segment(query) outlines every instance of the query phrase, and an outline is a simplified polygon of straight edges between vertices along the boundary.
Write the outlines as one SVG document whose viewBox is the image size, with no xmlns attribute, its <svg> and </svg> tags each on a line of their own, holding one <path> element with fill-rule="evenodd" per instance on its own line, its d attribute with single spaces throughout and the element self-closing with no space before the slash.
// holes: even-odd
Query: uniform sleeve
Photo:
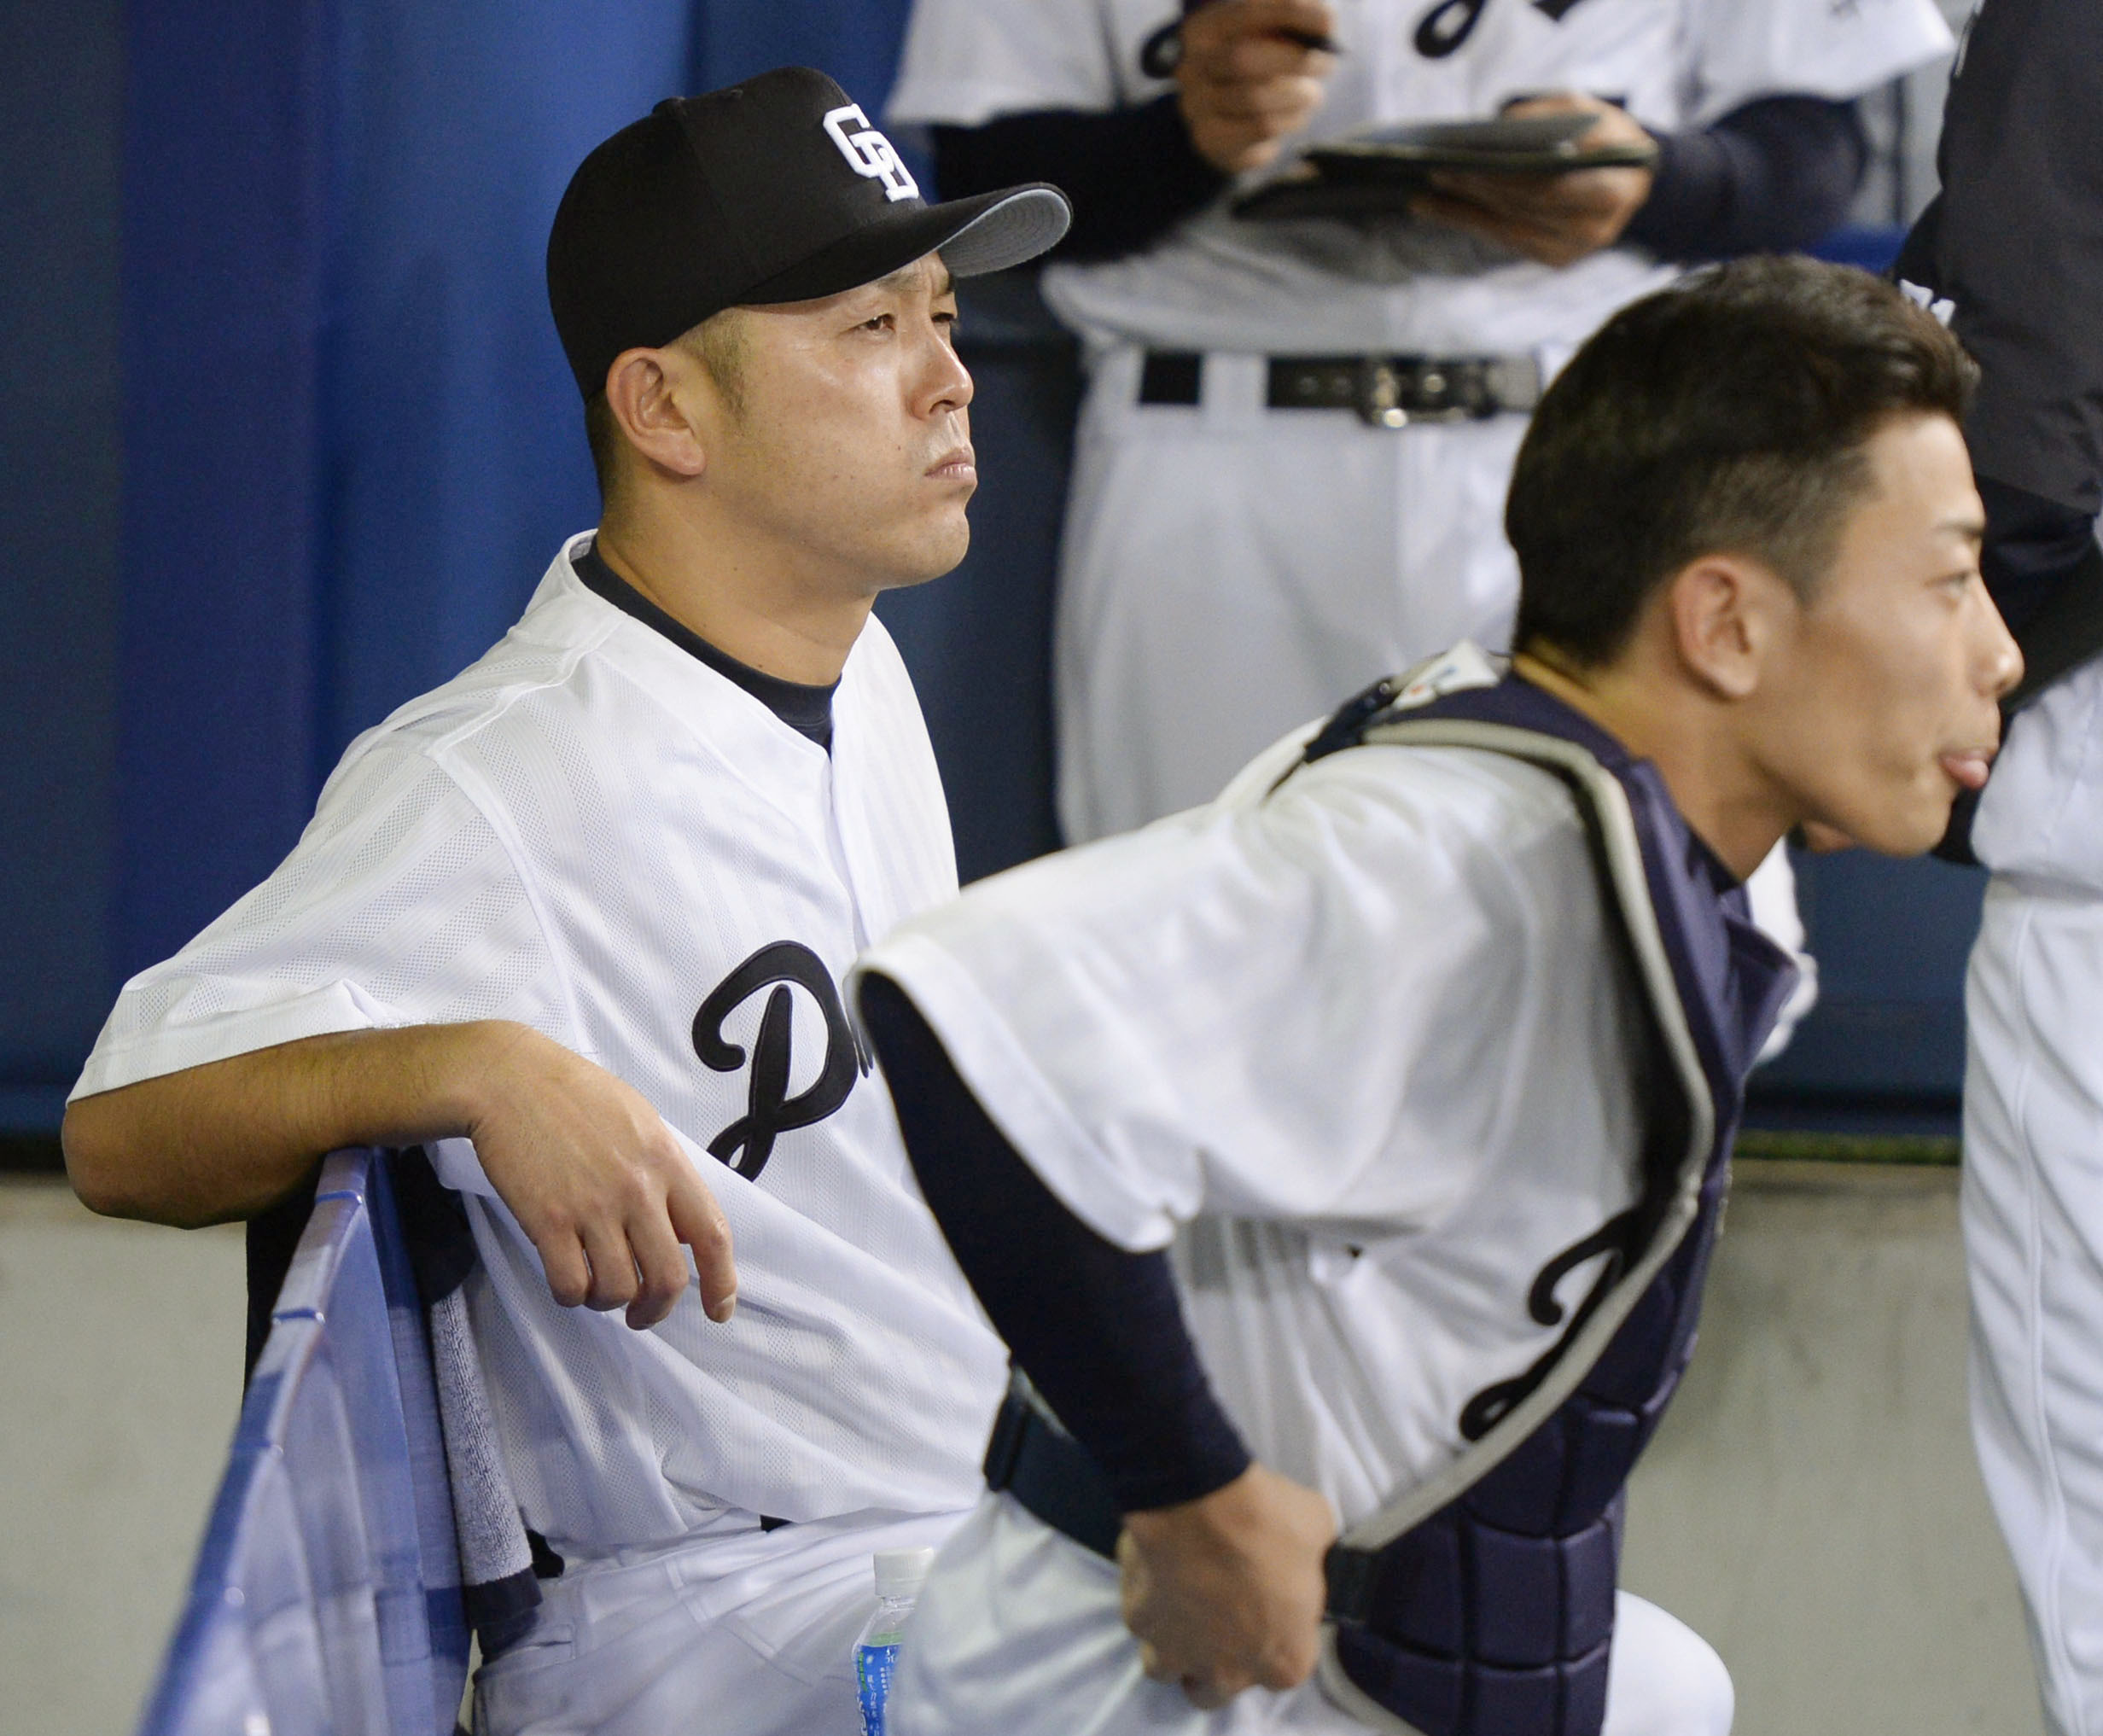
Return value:
<svg viewBox="0 0 2103 1736">
<path fill-rule="evenodd" d="M 1110 1244 L 1062 1206 L 988 1119 L 909 999 L 882 975 L 861 977 L 859 1011 L 883 1066 L 919 1186 L 960 1267 L 1013 1358 L 1101 1468 L 1122 1512 L 1142 1511 L 1197 1500 L 1231 1482 L 1247 1468 L 1250 1455 L 1218 1404 L 1183 1322 L 1168 1256 L 1159 1250 L 1133 1254 Z"/>
<path fill-rule="evenodd" d="M 1597 901 L 1566 796 L 1532 851 L 1485 847 L 1478 813 L 1490 793 L 1453 764 L 1469 756 L 1422 754 L 1410 779 L 1391 778 L 1388 750 L 1369 749 L 1327 760 L 1252 807 L 1214 807 L 997 877 L 877 946 L 864 964 L 902 987 L 995 1123 L 1063 1204 L 1105 1239 L 1132 1251 L 1162 1246 L 1198 1213 L 1403 1228 L 1431 1221 L 1464 1194 L 1512 1091 L 1511 1042 L 1553 997 L 1534 992 L 1556 924 L 1553 888 Z"/>
<path fill-rule="evenodd" d="M 527 888 L 490 822 L 443 770 L 422 754 L 382 740 L 338 769 L 299 844 L 267 880 L 241 900 L 176 955 L 125 984 L 72 1094 L 77 1098 L 306 1037 L 346 1030 L 492 1018 L 517 1019 L 568 1041 L 566 1001 Z"/>
<path fill-rule="evenodd" d="M 1762 98 L 1727 115 L 1710 127 L 1658 134 L 1659 155 L 1651 194 L 1621 236 L 1669 259 L 1725 259 L 1753 251 L 1780 251 L 1809 246 L 1843 222 L 1867 165 L 1867 144 L 1854 104 L 1804 96 Z"/>
<path fill-rule="evenodd" d="M 1042 109 L 1104 110 L 1121 101 L 1110 24 L 1092 0 L 917 0 L 909 22 L 899 73 L 885 113 L 892 124 L 935 123 L 973 127 L 996 115 Z"/>
<path fill-rule="evenodd" d="M 1689 125 L 1704 126 L 1757 98 L 1793 93 L 1841 101 L 1858 96 L 1951 51 L 1954 40 L 1931 0 L 1774 0 L 1751 5 L 1742 0 L 1693 0 L 1689 15 L 1692 84 L 1687 107 Z"/>
</svg>

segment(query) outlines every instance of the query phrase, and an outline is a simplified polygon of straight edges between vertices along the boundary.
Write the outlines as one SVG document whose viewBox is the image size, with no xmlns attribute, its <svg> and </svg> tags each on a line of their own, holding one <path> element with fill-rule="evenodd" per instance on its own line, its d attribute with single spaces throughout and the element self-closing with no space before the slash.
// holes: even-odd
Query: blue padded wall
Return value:
<svg viewBox="0 0 2103 1736">
<path fill-rule="evenodd" d="M 477 0 L 439 9 L 404 0 L 298 0 L 202 9 L 142 0 L 131 19 L 126 319 L 131 471 L 127 513 L 122 849 L 115 947 L 123 970 L 165 956 L 271 867 L 297 836 L 320 779 L 349 737 L 478 655 L 514 618 L 563 534 L 590 524 L 597 512 L 577 400 L 546 312 L 542 264 L 547 228 L 568 174 L 591 144 L 667 96 L 793 58 L 822 59 L 877 109 L 890 80 L 902 4 L 710 6 L 648 0 L 613 10 Z"/>
<path fill-rule="evenodd" d="M 611 12 L 542 0 L 437 6 L 365 0 L 348 8 L 340 55 L 339 230 L 329 254 L 322 568 L 323 696 L 314 772 L 325 772 L 351 737 L 479 655 L 514 620 L 563 536 L 593 523 L 597 510 L 577 398 L 546 308 L 543 263 L 548 228 L 570 172 L 594 143 L 682 87 L 690 22 L 683 0 L 641 0 Z"/>
<path fill-rule="evenodd" d="M 118 249 L 123 15 L 115 0 L 79 0 L 66 7 L 13 6 L 0 11 L 0 59 L 20 70 L 0 112 L 0 231 L 9 238 L 0 288 L 0 1130 L 55 1122 L 57 1101 L 106 1012 L 114 795 L 119 401 Z"/>
<path fill-rule="evenodd" d="M 1978 928 L 1986 877 L 1983 870 L 1952 866 L 1932 859 L 1894 861 L 1857 850 L 1825 857 L 1796 856 L 1800 906 L 1820 972 L 1820 1000 L 1787 1052 L 1754 1077 L 1751 1121 L 1826 1121 L 1835 1108 L 1889 1116 L 1905 1104 L 1950 1116 L 1962 1079 L 1965 1044 L 1962 985 L 1966 958 Z"/>
<path fill-rule="evenodd" d="M 124 329 L 125 469 L 115 958 L 120 976 L 168 952 L 277 859 L 296 836 L 313 795 L 321 556 L 323 302 L 334 170 L 331 131 L 335 18 L 317 0 L 234 0 L 205 8 L 172 0 L 140 0 L 131 8 L 125 107 Z"/>
</svg>

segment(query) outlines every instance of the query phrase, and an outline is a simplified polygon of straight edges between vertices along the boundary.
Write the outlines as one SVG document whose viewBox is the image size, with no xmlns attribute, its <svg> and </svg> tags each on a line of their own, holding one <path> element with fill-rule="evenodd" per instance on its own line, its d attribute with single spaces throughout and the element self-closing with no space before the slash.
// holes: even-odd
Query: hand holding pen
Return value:
<svg viewBox="0 0 2103 1736">
<path fill-rule="evenodd" d="M 1183 117 L 1198 154 L 1227 174 L 1265 166 L 1277 156 L 1282 140 L 1300 129 L 1319 106 L 1337 49 L 1332 38 L 1335 15 L 1325 0 L 1188 0 L 1182 19 L 1148 43 L 1144 60 L 1156 76 L 1174 76 Z M 1155 52 L 1163 41 L 1177 45 L 1174 56 Z"/>
</svg>

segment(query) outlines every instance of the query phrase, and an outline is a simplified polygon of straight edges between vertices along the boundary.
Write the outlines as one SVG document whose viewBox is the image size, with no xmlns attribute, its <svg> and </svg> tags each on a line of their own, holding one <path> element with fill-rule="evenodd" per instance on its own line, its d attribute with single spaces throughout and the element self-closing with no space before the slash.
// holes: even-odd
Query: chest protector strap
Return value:
<svg viewBox="0 0 2103 1736">
<path fill-rule="evenodd" d="M 1639 1090 L 1648 1104 L 1639 1203 L 1576 1241 L 1535 1279 L 1528 1302 L 1536 1321 L 1566 1330 L 1534 1366 L 1475 1395 L 1459 1420 L 1468 1446 L 1449 1466 L 1348 1529 L 1332 1550 L 1320 1681 L 1331 1698 L 1371 1727 L 1408 1736 L 1597 1736 L 1603 1721 L 1623 1483 L 1684 1368 L 1727 1169 L 1728 1135 L 1737 1105 L 1737 1080 L 1713 1080 L 1691 1025 L 1674 956 L 1686 957 L 1674 900 L 1652 897 L 1652 871 L 1686 874 L 1664 838 L 1648 838 L 1621 778 L 1583 740 L 1538 726 L 1560 713 L 1535 691 L 1510 705 L 1487 658 L 1468 646 L 1360 697 L 1314 740 L 1306 760 L 1362 743 L 1505 754 L 1552 773 L 1569 789 L 1584 825 L 1610 929 L 1617 933 L 1649 1017 L 1649 1042 Z M 1597 1273 L 1580 1303 L 1566 1310 L 1557 1285 L 1588 1264 Z"/>
</svg>

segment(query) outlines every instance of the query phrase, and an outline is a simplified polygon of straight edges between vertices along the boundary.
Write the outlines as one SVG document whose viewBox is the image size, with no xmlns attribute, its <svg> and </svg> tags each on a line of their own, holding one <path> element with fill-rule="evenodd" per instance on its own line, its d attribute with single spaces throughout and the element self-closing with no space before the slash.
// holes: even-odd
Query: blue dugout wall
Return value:
<svg viewBox="0 0 2103 1736">
<path fill-rule="evenodd" d="M 8 241 L 0 271 L 0 1127 L 55 1119 L 54 1083 L 74 1072 L 103 1015 L 114 976 L 108 932 L 113 887 L 119 469 L 118 220 L 122 72 L 120 9 L 114 0 L 79 0 L 72 6 L 0 9 L 0 55 L 10 67 L 33 70 L 0 110 L 0 232 Z"/>
<path fill-rule="evenodd" d="M 170 952 L 271 868 L 298 835 L 322 777 L 350 737 L 477 655 L 513 618 L 562 534 L 591 522 L 596 507 L 575 401 L 545 310 L 540 262 L 548 222 L 571 168 L 591 144 L 663 97 L 793 61 L 827 67 L 874 113 L 889 88 L 906 0 L 630 0 L 621 6 L 427 0 L 80 0 L 76 6 L 9 9 L 0 40 L 27 78 L 0 119 L 0 207 L 13 248 L 0 279 L 0 1129 L 47 1129 L 122 977 Z M 1052 558 L 1077 381 L 1072 355 L 1024 286 L 991 284 L 966 306 L 982 474 L 973 554 L 958 574 L 883 605 L 918 677 L 948 786 L 967 877 L 1051 847 L 1046 648 Z M 1972 876 L 1844 858 L 1808 868 L 1806 896 L 1829 999 L 1773 1082 L 1797 1092 L 1927 1101 L 1954 1092 L 1961 1058 L 1957 980 L 1978 895 Z"/>
</svg>

